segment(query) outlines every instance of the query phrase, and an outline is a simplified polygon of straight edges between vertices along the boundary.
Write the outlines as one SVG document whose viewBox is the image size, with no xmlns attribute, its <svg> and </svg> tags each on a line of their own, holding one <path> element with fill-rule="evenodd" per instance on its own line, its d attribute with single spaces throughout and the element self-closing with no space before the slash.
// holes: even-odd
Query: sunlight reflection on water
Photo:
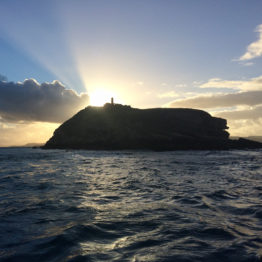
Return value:
<svg viewBox="0 0 262 262">
<path fill-rule="evenodd" d="M 0 261 L 102 261 L 230 261 L 234 260 L 247 261 L 257 261 L 261 258 L 262 234 L 262 192 L 261 169 L 262 151 L 231 151 L 145 152 L 111 152 L 16 149 L 0 149 L 0 212 L 1 216 L 0 225 Z"/>
</svg>

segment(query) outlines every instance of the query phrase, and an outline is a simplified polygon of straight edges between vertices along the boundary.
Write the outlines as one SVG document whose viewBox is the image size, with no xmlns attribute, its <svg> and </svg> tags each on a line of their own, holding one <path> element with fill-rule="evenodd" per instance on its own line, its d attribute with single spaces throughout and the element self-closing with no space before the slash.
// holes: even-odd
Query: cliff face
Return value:
<svg viewBox="0 0 262 262">
<path fill-rule="evenodd" d="M 82 110 L 70 119 L 62 124 L 54 133 L 53 137 L 47 142 L 44 148 L 61 148 L 103 150 L 136 149 L 171 150 L 186 149 L 227 149 L 233 146 L 228 138 L 229 134 L 224 130 L 227 129 L 226 120 L 213 117 L 204 111 L 191 109 L 164 109 L 160 108 L 150 109 L 137 109 L 127 106 L 106 104 L 104 107 L 88 107 Z"/>
</svg>

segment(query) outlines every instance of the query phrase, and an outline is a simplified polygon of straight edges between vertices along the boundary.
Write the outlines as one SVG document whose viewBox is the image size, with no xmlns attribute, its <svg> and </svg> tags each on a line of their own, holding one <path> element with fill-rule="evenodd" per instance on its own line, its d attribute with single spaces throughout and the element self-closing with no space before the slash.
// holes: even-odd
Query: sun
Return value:
<svg viewBox="0 0 262 262">
<path fill-rule="evenodd" d="M 111 97 L 115 97 L 114 93 L 108 90 L 104 89 L 96 89 L 90 93 L 90 105 L 95 106 L 103 106 L 105 103 L 110 102 Z"/>
</svg>

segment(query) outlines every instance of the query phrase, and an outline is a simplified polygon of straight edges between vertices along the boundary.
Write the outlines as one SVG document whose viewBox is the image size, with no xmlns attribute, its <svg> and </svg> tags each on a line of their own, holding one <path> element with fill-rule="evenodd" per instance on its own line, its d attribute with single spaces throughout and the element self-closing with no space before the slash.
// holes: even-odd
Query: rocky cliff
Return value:
<svg viewBox="0 0 262 262">
<path fill-rule="evenodd" d="M 77 149 L 104 150 L 139 149 L 165 150 L 204 149 L 254 148 L 262 147 L 262 144 L 245 140 L 228 140 L 229 134 L 226 130 L 226 119 L 216 118 L 204 111 L 192 109 L 171 109 L 165 108 L 143 109 L 138 109 L 116 104 L 106 104 L 102 107 L 88 107 L 82 110 L 61 125 L 54 133 L 53 137 L 45 144 L 44 148 Z"/>
</svg>

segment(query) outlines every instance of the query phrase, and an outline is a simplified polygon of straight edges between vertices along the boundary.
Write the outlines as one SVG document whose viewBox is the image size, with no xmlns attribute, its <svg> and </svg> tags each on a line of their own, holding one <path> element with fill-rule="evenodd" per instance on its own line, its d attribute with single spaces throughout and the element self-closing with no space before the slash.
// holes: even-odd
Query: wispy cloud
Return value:
<svg viewBox="0 0 262 262">
<path fill-rule="evenodd" d="M 192 96 L 192 93 L 186 92 L 187 93 L 180 91 L 182 90 L 178 91 L 171 90 L 163 93 L 158 94 L 157 97 L 160 98 L 182 98 L 186 96 L 184 95 L 189 96 L 191 94 Z M 175 85 L 175 89 L 183 89 L 187 87 L 187 84 L 181 83 L 182 84 L 177 84 Z M 167 84 L 166 83 L 162 83 L 161 86 L 167 86 Z"/>
<path fill-rule="evenodd" d="M 244 92 L 225 94 L 202 95 L 196 96 L 196 97 L 177 100 L 170 103 L 171 108 L 172 107 L 185 107 L 205 109 L 220 108 L 237 106 L 242 105 L 253 106 L 257 105 L 262 104 L 262 91 L 247 91 L 249 92 Z"/>
<path fill-rule="evenodd" d="M 171 98 L 180 97 L 180 94 L 174 91 L 170 91 L 168 92 L 162 93 L 157 96 L 160 98 Z"/>
<path fill-rule="evenodd" d="M 16 83 L 12 82 L 0 81 L 0 115 L 2 120 L 15 122 L 23 120 L 28 121 L 54 122 L 59 123 L 70 117 L 80 109 L 86 106 L 88 102 L 88 95 L 84 94 L 78 95 L 75 91 L 67 89 L 58 81 L 54 81 L 51 83 L 45 83 L 39 84 L 35 79 L 28 79 L 23 82 Z"/>
<path fill-rule="evenodd" d="M 7 77 L 3 75 L 0 74 L 0 81 L 7 81 Z"/>
<path fill-rule="evenodd" d="M 262 118 L 262 105 L 258 105 L 258 106 L 253 107 L 242 110 L 227 111 L 221 112 L 216 114 L 216 116 L 228 119 L 235 120 L 243 119 L 256 120 Z"/>
<path fill-rule="evenodd" d="M 246 80 L 225 80 L 218 78 L 213 78 L 209 80 L 205 83 L 201 85 L 200 84 L 200 88 L 223 88 L 234 89 L 243 91 L 256 90 L 262 90 L 262 76 L 258 76 L 260 77 L 253 78 Z"/>
<path fill-rule="evenodd" d="M 259 25 L 258 25 L 255 31 L 256 32 L 258 33 L 258 39 L 254 42 L 248 45 L 246 52 L 237 60 L 241 61 L 244 61 L 249 60 L 262 56 L 262 24 L 261 24 Z"/>
<path fill-rule="evenodd" d="M 253 64 L 255 63 L 251 62 L 242 61 L 240 64 L 247 67 L 251 66 L 255 65 Z"/>
<path fill-rule="evenodd" d="M 145 85 L 144 84 L 144 82 L 143 81 L 140 81 L 136 82 L 136 85 L 141 86 Z"/>
</svg>

